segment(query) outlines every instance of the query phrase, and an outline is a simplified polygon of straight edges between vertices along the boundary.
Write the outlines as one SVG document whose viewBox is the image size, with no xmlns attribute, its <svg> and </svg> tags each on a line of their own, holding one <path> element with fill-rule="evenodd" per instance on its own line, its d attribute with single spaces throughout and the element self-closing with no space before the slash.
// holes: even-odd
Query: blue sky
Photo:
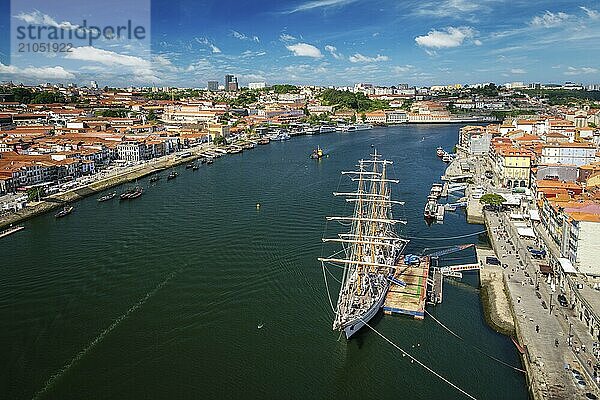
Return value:
<svg viewBox="0 0 600 400">
<path fill-rule="evenodd" d="M 150 3 L 148 21 L 142 21 L 152 29 L 150 43 L 117 43 L 99 42 L 91 46 L 78 43 L 74 54 L 28 55 L 17 54 L 6 35 L 0 35 L 0 79 L 32 83 L 49 81 L 86 83 L 93 78 L 101 85 L 146 85 L 204 87 L 207 80 L 217 79 L 222 83 L 225 72 L 237 75 L 241 83 L 255 82 L 333 85 L 350 85 L 357 82 L 391 85 L 406 83 L 413 85 L 517 81 L 534 82 L 565 82 L 600 83 L 600 3 L 596 1 L 447 0 L 417 1 L 371 0 L 220 1 L 135 0 L 139 11 Z M 37 21 L 80 24 L 84 15 L 105 24 L 122 17 L 136 14 L 135 8 L 127 10 L 122 3 L 89 2 L 93 11 L 74 13 L 67 0 L 52 2 L 37 0 L 14 0 L 12 10 L 6 0 L 0 0 L 0 31 L 13 33 L 9 24 Z"/>
</svg>

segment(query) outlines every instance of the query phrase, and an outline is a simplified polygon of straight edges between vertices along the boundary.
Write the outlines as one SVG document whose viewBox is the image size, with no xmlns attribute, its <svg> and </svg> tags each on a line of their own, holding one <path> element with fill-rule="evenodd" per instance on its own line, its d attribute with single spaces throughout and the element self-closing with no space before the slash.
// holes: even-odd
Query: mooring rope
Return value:
<svg viewBox="0 0 600 400">
<path fill-rule="evenodd" d="M 407 356 L 426 370 L 458 391 L 463 394 L 470 399 L 477 400 L 476 398 L 432 369 L 411 355 L 389 339 L 384 335 L 371 326 L 365 321 L 361 319 L 361 321 L 378 335 L 406 356 Z"/>
<path fill-rule="evenodd" d="M 520 372 L 525 373 L 526 371 L 520 368 L 516 367 L 501 360 L 485 352 L 481 349 L 473 344 L 469 344 L 469 345 L 489 358 L 495 361 L 512 369 Z M 460 340 L 465 341 L 465 339 L 459 335 L 454 332 L 440 321 L 433 316 L 432 314 L 425 310 L 425 313 L 428 315 L 436 322 L 454 336 Z"/>
</svg>

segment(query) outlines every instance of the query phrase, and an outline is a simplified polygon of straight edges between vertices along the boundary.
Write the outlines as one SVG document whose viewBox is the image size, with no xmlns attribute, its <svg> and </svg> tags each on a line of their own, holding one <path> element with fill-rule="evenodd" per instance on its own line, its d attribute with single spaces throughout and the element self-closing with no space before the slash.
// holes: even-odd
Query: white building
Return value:
<svg viewBox="0 0 600 400">
<path fill-rule="evenodd" d="M 267 87 L 267 86 L 266 82 L 252 82 L 248 84 L 248 88 L 251 89 L 263 89 Z"/>
<path fill-rule="evenodd" d="M 397 124 L 404 123 L 408 122 L 408 117 L 406 112 L 397 110 L 399 111 L 394 110 L 394 111 L 385 111 L 386 121 L 384 121 L 388 124 Z"/>
<path fill-rule="evenodd" d="M 572 164 L 578 166 L 588 164 L 595 161 L 596 148 L 591 144 L 585 143 L 558 143 L 556 144 L 547 144 L 543 146 L 542 153 L 541 164 Z"/>
</svg>

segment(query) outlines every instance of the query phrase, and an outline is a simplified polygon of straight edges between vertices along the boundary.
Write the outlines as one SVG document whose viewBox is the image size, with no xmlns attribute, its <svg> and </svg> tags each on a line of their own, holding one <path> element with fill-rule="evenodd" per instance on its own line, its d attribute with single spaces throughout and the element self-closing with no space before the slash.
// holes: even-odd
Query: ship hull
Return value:
<svg viewBox="0 0 600 400">
<path fill-rule="evenodd" d="M 362 328 L 374 317 L 382 306 L 385 300 L 387 293 L 387 289 L 382 292 L 381 297 L 361 316 L 352 321 L 346 323 L 343 327 L 343 331 L 346 339 L 350 339 L 354 335 Z"/>
</svg>

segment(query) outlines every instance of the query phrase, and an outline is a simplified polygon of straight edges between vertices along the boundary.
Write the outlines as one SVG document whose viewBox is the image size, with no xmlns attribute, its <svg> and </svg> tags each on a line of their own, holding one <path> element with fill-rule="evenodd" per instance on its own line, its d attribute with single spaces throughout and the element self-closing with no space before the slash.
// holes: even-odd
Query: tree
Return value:
<svg viewBox="0 0 600 400">
<path fill-rule="evenodd" d="M 154 110 L 150 110 L 148 113 L 147 118 L 148 121 L 156 121 L 158 119 Z"/>
<path fill-rule="evenodd" d="M 224 136 L 216 136 L 213 140 L 213 144 L 217 145 L 218 146 L 223 145 L 227 145 L 227 142 Z"/>
<path fill-rule="evenodd" d="M 27 194 L 29 202 L 30 201 L 38 201 L 46 195 L 45 190 L 45 188 L 41 187 L 35 187 L 27 190 Z"/>
<path fill-rule="evenodd" d="M 493 207 L 496 209 L 503 204 L 506 200 L 503 196 L 494 193 L 490 193 L 482 196 L 479 200 L 481 204 L 488 205 Z"/>
</svg>

